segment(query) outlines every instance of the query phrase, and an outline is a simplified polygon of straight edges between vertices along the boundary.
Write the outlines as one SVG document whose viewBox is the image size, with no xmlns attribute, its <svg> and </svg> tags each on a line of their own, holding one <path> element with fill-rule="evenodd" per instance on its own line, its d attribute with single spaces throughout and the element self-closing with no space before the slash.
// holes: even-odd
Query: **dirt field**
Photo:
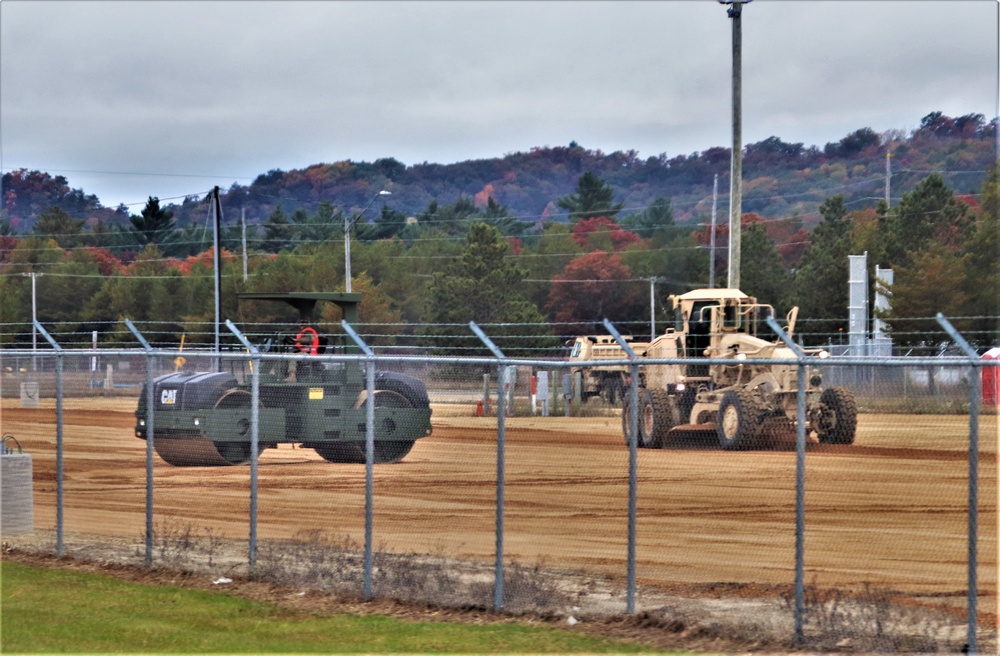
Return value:
<svg viewBox="0 0 1000 656">
<path fill-rule="evenodd" d="M 862 415 L 855 446 L 808 446 L 805 563 L 807 583 L 856 591 L 866 585 L 905 592 L 920 602 L 962 607 L 966 600 L 967 416 Z M 690 584 L 789 586 L 794 580 L 795 445 L 790 441 L 771 451 L 727 453 L 703 446 L 639 452 L 637 571 L 640 584 L 651 589 Z M 505 557 L 520 562 L 625 578 L 628 456 L 616 417 L 596 418 L 509 418 L 506 449 Z M 494 555 L 496 451 L 495 419 L 472 416 L 472 407 L 435 406 L 433 435 L 418 442 L 403 463 L 375 467 L 375 541 L 379 549 L 477 559 L 490 564 Z M 145 442 L 132 437 L 134 401 L 127 399 L 68 399 L 64 410 L 66 534 L 99 534 L 140 539 L 145 526 Z M 259 538 L 288 538 L 312 529 L 362 542 L 364 521 L 364 466 L 328 464 L 311 451 L 287 446 L 265 452 L 260 459 Z M 175 468 L 155 459 L 156 520 L 191 525 L 223 537 L 246 538 L 248 531 L 249 467 Z M 38 409 L 21 409 L 16 400 L 3 401 L 0 430 L 15 437 L 33 458 L 36 528 L 55 528 L 55 414 L 52 400 Z M 979 607 L 985 622 L 995 622 L 997 585 L 997 416 L 980 417 Z"/>
</svg>

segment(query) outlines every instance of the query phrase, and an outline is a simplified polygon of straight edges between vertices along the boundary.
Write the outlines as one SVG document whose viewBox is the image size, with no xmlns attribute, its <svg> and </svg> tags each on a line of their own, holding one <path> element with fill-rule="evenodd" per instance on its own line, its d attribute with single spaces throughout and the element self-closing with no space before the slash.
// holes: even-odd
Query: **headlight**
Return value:
<svg viewBox="0 0 1000 656">
<path fill-rule="evenodd" d="M 685 391 L 687 385 L 683 382 L 677 382 L 675 386 L 675 391 L 677 392 L 681 392 Z"/>
<path fill-rule="evenodd" d="M 141 427 L 145 427 L 146 423 L 146 421 L 144 418 L 140 418 L 138 421 L 138 425 Z"/>
<path fill-rule="evenodd" d="M 831 356 L 829 352 L 825 350 L 821 350 L 817 355 L 820 359 L 825 359 Z"/>
<path fill-rule="evenodd" d="M 745 352 L 740 352 L 735 355 L 736 359 L 741 361 L 746 360 L 747 356 Z"/>
<path fill-rule="evenodd" d="M 198 427 L 199 426 L 201 425 L 201 419 L 196 417 L 193 420 L 194 426 Z"/>
</svg>

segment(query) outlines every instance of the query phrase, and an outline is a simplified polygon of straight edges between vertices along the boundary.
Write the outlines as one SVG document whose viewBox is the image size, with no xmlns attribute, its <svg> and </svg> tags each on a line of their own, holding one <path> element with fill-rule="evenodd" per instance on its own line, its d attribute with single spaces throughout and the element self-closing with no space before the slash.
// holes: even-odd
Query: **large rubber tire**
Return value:
<svg viewBox="0 0 1000 656">
<path fill-rule="evenodd" d="M 630 391 L 626 391 L 622 396 L 622 414 L 621 418 L 622 422 L 622 431 L 626 446 L 629 446 L 630 430 L 631 398 Z M 639 397 L 641 400 L 643 391 L 641 388 L 639 391 Z M 639 439 L 637 434 L 637 441 Z"/>
<path fill-rule="evenodd" d="M 360 464 L 366 462 L 366 451 L 364 442 L 353 441 L 326 444 L 314 446 L 314 450 L 322 457 L 331 462 L 337 463 Z M 377 434 L 374 444 L 374 464 L 385 464 L 397 462 L 407 455 L 413 447 L 414 441 L 410 440 L 379 440 Z M 374 407 L 409 408 L 415 407 L 413 402 L 400 391 L 385 389 L 377 389 L 374 394 Z M 392 426 L 382 427 L 392 430 Z"/>
<path fill-rule="evenodd" d="M 725 450 L 740 450 L 753 448 L 759 445 L 762 431 L 762 425 L 766 412 L 754 403 L 751 393 L 743 389 L 728 391 L 723 395 L 718 412 L 717 425 L 717 434 L 721 448 Z"/>
<path fill-rule="evenodd" d="M 376 391 L 382 390 L 393 391 L 399 394 L 408 400 L 413 408 L 429 408 L 430 404 L 426 386 L 417 378 L 404 374 L 388 371 L 380 371 L 375 373 L 375 385 Z"/>
<path fill-rule="evenodd" d="M 622 378 L 617 378 L 614 383 L 613 387 L 616 400 L 620 400 L 628 393 L 629 387 Z M 612 402 L 613 406 L 616 402 Z"/>
<path fill-rule="evenodd" d="M 313 447 L 315 451 L 327 461 L 340 464 L 364 464 L 366 460 L 364 443 L 358 442 L 343 442 L 339 443 Z M 375 441 L 374 448 L 374 464 L 391 464 L 399 461 L 409 453 L 414 443 L 410 441 Z"/>
<path fill-rule="evenodd" d="M 855 439 L 857 423 L 857 407 L 854 397 L 847 389 L 840 387 L 832 387 L 824 390 L 820 397 L 820 408 L 814 429 L 820 442 L 830 444 L 853 444 Z"/>
<path fill-rule="evenodd" d="M 340 442 L 314 446 L 314 451 L 326 460 L 333 463 L 350 464 L 365 463 L 365 457 L 364 444 L 355 442 Z"/>
<path fill-rule="evenodd" d="M 619 399 L 623 398 L 625 392 L 623 383 L 620 378 L 614 377 L 604 380 L 602 387 L 602 395 L 605 401 L 610 405 L 616 405 Z"/>
<path fill-rule="evenodd" d="M 668 432 L 679 423 L 679 414 L 675 400 L 664 390 L 654 389 L 645 389 L 640 396 L 639 417 L 639 447 L 644 448 L 662 448 L 666 441 Z"/>
</svg>

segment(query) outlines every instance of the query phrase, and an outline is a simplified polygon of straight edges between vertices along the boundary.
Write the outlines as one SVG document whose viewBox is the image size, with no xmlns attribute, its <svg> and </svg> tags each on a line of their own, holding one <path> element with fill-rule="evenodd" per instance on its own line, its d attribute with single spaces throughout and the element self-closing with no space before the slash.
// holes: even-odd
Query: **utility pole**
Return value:
<svg viewBox="0 0 1000 656">
<path fill-rule="evenodd" d="M 349 293 L 352 292 L 351 275 L 350 248 L 350 230 L 362 217 L 365 211 L 381 196 L 387 196 L 392 194 L 386 190 L 381 190 L 369 201 L 367 205 L 350 220 L 345 217 L 344 230 L 345 252 L 345 291 Z"/>
<path fill-rule="evenodd" d="M 718 0 L 722 4 L 731 5 L 727 12 L 732 21 L 732 134 L 733 138 L 731 160 L 730 220 L 728 277 L 728 288 L 739 288 L 740 284 L 741 227 L 742 205 L 742 145 L 741 122 L 741 48 L 742 44 L 741 21 L 742 6 L 752 0 Z"/>
<path fill-rule="evenodd" d="M 213 239 L 214 257 L 214 284 L 215 306 L 215 353 L 219 354 L 221 343 L 220 336 L 221 312 L 220 302 L 221 298 L 221 261 L 220 242 L 221 220 L 222 211 L 218 185 L 213 188 L 214 235 Z M 215 371 L 220 371 L 220 359 L 215 357 Z"/>
<path fill-rule="evenodd" d="M 247 249 L 245 214 L 245 206 L 241 210 L 241 223 L 242 239 L 243 279 L 246 283 L 248 276 Z"/>
<path fill-rule="evenodd" d="M 892 152 L 886 152 L 886 164 L 885 199 L 887 210 L 890 205 L 890 196 L 891 174 L 891 163 Z"/>
<path fill-rule="evenodd" d="M 650 306 L 651 310 L 650 319 L 651 341 L 656 339 L 655 305 L 655 289 L 656 277 L 649 278 L 650 286 Z"/>
<path fill-rule="evenodd" d="M 711 217 L 710 238 L 710 260 L 709 283 L 709 288 L 715 288 L 715 268 L 716 240 L 716 218 L 718 194 L 718 174 L 714 174 L 713 197 Z"/>
</svg>

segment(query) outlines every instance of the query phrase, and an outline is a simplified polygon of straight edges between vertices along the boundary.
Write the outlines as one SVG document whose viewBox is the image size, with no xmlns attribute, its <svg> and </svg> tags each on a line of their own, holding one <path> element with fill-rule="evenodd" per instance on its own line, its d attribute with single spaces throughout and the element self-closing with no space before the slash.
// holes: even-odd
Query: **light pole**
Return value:
<svg viewBox="0 0 1000 656">
<path fill-rule="evenodd" d="M 718 0 L 722 4 L 731 5 L 727 12 L 732 21 L 732 134 L 733 138 L 731 164 L 730 224 L 729 245 L 728 288 L 740 288 L 740 279 L 742 193 L 742 146 L 741 121 L 742 109 L 741 86 L 741 59 L 742 41 L 741 18 L 742 5 L 747 4 L 753 0 Z"/>
<path fill-rule="evenodd" d="M 345 291 L 349 293 L 352 291 L 351 280 L 350 245 L 350 231 L 357 221 L 362 217 L 364 213 L 379 197 L 391 195 L 391 191 L 381 190 L 369 201 L 367 205 L 350 220 L 345 217 L 344 229 L 345 251 Z"/>
</svg>

